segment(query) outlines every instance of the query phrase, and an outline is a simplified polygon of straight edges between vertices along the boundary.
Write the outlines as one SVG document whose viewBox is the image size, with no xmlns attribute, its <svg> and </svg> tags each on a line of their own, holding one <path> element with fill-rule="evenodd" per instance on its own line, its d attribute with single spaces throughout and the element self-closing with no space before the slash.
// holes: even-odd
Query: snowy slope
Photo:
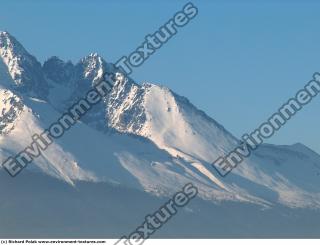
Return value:
<svg viewBox="0 0 320 245">
<path fill-rule="evenodd" d="M 188 162 L 173 157 L 166 152 L 159 149 L 150 141 L 127 135 L 116 133 L 102 134 L 83 123 L 79 123 L 45 151 L 42 157 L 34 161 L 36 166 L 30 165 L 29 169 L 39 169 L 44 172 L 72 184 L 76 181 L 82 180 L 89 181 L 105 181 L 132 187 L 159 195 L 169 196 L 191 180 L 200 188 L 200 195 L 205 199 L 214 201 L 223 200 L 244 201 L 263 204 L 265 202 L 246 193 L 227 192 L 222 188 L 212 184 L 203 176 L 199 175 Z M 17 120 L 15 129 L 8 135 L 0 136 L 0 147 L 3 153 L 1 155 L 2 160 L 8 157 L 7 153 L 19 152 L 26 146 L 30 144 L 32 134 L 39 133 L 60 116 L 47 102 L 31 99 L 25 99 L 25 110 Z"/>
<path fill-rule="evenodd" d="M 220 125 L 200 111 L 195 108 L 186 98 L 179 96 L 166 88 L 151 84 L 144 84 L 140 86 L 131 82 L 126 82 L 129 84 L 123 84 L 119 85 L 120 89 L 116 88 L 111 96 L 110 102 L 108 106 L 110 125 L 120 131 L 132 133 L 147 137 L 156 143 L 159 147 L 167 150 L 173 155 L 184 157 L 189 160 L 197 159 L 210 162 L 214 160 L 216 156 L 226 151 L 231 150 L 231 147 L 237 143 L 237 140 Z M 117 102 L 120 100 L 120 107 Z"/>
<path fill-rule="evenodd" d="M 58 144 L 54 143 L 34 162 L 35 166 L 32 164 L 27 167 L 33 169 L 39 169 L 48 174 L 63 180 L 73 185 L 73 180 L 82 180 L 93 181 L 96 179 L 93 173 L 84 171 L 80 168 L 72 155 L 64 151 Z M 7 134 L 0 135 L 0 160 L 2 162 L 8 157 L 18 153 L 31 144 L 32 140 L 32 135 L 36 133 L 41 134 L 44 129 L 39 119 L 36 115 L 34 110 L 31 110 L 29 106 L 24 105 L 23 109 L 14 122 L 14 128 Z M 45 109 L 50 111 L 50 107 Z M 44 114 L 40 115 L 44 117 Z"/>
<path fill-rule="evenodd" d="M 246 191 L 252 195 L 274 203 L 278 202 L 293 207 L 320 207 L 320 190 L 319 186 L 320 180 L 319 172 L 320 162 L 320 156 L 303 146 L 278 146 L 264 145 L 248 159 L 242 163 L 226 178 L 221 179 L 210 165 L 215 160 L 220 156 L 224 156 L 237 145 L 239 141 L 214 120 L 210 118 L 203 112 L 194 107 L 187 99 L 178 95 L 166 88 L 148 83 L 141 85 L 128 81 L 118 85 L 114 90 L 107 106 L 110 126 L 124 133 L 131 133 L 148 138 L 160 148 L 165 150 L 173 156 L 181 157 L 195 168 L 195 172 L 200 173 L 216 185 L 228 191 L 239 192 Z"/>
</svg>

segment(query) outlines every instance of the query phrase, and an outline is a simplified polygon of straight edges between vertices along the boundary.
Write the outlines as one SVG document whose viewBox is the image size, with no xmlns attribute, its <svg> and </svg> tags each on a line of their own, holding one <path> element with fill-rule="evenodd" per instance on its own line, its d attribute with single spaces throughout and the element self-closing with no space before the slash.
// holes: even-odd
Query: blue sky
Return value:
<svg viewBox="0 0 320 245">
<path fill-rule="evenodd" d="M 199 9 L 199 15 L 193 20 L 140 67 L 133 72 L 132 77 L 137 81 L 149 81 L 167 86 L 179 94 L 186 96 L 194 104 L 223 125 L 237 137 L 256 128 L 263 122 L 310 80 L 314 71 L 320 71 L 320 34 L 319 30 L 320 18 L 319 12 L 320 2 L 314 1 L 251 1 L 192 1 Z M 29 52 L 36 56 L 41 62 L 53 55 L 76 62 L 82 57 L 92 52 L 97 52 L 110 62 L 114 62 L 123 55 L 128 55 L 142 43 L 146 35 L 153 33 L 179 10 L 188 1 L 124 1 L 80 0 L 76 1 L 60 0 L 52 1 L 40 0 L 28 1 L 2 0 L 0 4 L 0 30 L 7 30 L 21 42 Z M 301 111 L 280 130 L 269 142 L 277 144 L 289 144 L 301 142 L 320 153 L 320 132 L 318 128 L 320 124 L 320 96 Z"/>
</svg>

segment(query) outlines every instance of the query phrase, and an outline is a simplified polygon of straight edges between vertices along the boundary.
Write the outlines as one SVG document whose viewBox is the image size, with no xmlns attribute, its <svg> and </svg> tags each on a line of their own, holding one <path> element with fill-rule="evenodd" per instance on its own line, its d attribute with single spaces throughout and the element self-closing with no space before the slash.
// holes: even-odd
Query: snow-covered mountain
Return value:
<svg viewBox="0 0 320 245">
<path fill-rule="evenodd" d="M 238 203 L 251 203 L 266 207 L 272 207 L 279 204 L 294 208 L 320 209 L 320 155 L 301 144 L 287 146 L 263 145 L 248 159 L 242 163 L 225 178 L 220 177 L 211 166 L 212 162 L 232 149 L 239 143 L 238 139 L 217 122 L 191 104 L 187 99 L 162 86 L 146 83 L 141 84 L 129 79 L 116 84 L 109 95 L 92 109 L 80 122 L 52 145 L 27 168 L 31 171 L 44 173 L 76 186 L 78 181 L 95 182 L 107 182 L 140 190 L 159 196 L 166 196 L 170 195 L 187 183 L 192 182 L 198 187 L 200 198 L 216 203 L 227 201 Z M 63 61 L 56 57 L 49 58 L 42 66 L 18 41 L 6 32 L 0 32 L 0 160 L 4 161 L 8 157 L 17 153 L 30 144 L 34 133 L 40 133 L 59 118 L 62 113 L 78 99 L 82 97 L 102 76 L 105 71 L 113 71 L 113 65 L 105 61 L 98 54 L 90 54 L 75 64 Z"/>
</svg>

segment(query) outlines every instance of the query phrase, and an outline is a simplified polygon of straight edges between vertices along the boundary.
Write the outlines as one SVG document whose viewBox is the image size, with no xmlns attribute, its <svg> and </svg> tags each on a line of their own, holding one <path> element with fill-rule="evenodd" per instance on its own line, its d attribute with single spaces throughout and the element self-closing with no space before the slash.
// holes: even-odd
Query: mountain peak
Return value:
<svg viewBox="0 0 320 245">
<path fill-rule="evenodd" d="M 12 38 L 12 37 L 8 32 L 4 31 L 0 31 L 0 41 L 5 40 Z"/>
<path fill-rule="evenodd" d="M 0 31 L 0 40 L 5 39 L 7 39 L 10 35 L 8 32 L 4 31 Z"/>
<path fill-rule="evenodd" d="M 7 31 L 2 31 L 0 34 L 0 59 L 2 59 L 4 66 L 12 80 L 9 88 L 29 95 L 41 97 L 46 97 L 48 90 L 48 86 L 46 81 L 43 75 L 41 65 L 34 56 L 30 55 L 22 45 L 11 35 Z"/>
<path fill-rule="evenodd" d="M 80 60 L 80 63 L 84 63 L 88 61 L 95 61 L 101 63 L 105 62 L 103 58 L 99 54 L 95 52 L 96 53 L 91 53 L 88 55 L 87 55 Z"/>
<path fill-rule="evenodd" d="M 27 52 L 19 42 L 9 33 L 5 31 L 1 31 L 0 34 L 0 53 L 2 56 L 5 50 L 5 49 L 9 49 L 14 53 L 18 55 L 19 54 L 23 54 L 27 53 Z"/>
<path fill-rule="evenodd" d="M 96 53 L 90 53 L 90 54 L 81 59 L 78 65 L 83 72 L 83 76 L 87 79 L 92 80 L 90 81 L 95 81 L 102 77 L 107 65 L 106 61 L 99 55 Z"/>
<path fill-rule="evenodd" d="M 70 83 L 74 75 L 74 66 L 71 61 L 66 62 L 62 60 L 58 57 L 57 56 L 53 56 L 44 62 L 43 67 L 43 71 L 47 79 L 48 79 L 58 84 L 66 84 Z"/>
</svg>

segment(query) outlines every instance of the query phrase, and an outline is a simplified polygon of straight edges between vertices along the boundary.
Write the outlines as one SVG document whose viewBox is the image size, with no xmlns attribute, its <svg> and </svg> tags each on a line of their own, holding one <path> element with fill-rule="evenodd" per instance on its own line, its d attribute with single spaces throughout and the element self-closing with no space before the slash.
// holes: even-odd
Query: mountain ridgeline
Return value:
<svg viewBox="0 0 320 245">
<path fill-rule="evenodd" d="M 139 190 L 160 197 L 168 197 L 188 182 L 192 182 L 198 187 L 200 198 L 218 205 L 227 202 L 255 205 L 264 208 L 271 208 L 276 205 L 295 208 L 320 209 L 320 156 L 302 144 L 282 146 L 264 144 L 225 178 L 220 177 L 212 167 L 211 163 L 234 148 L 240 142 L 228 130 L 197 108 L 186 98 L 175 93 L 168 88 L 150 83 L 137 83 L 130 78 L 116 84 L 108 95 L 82 118 L 80 122 L 52 145 L 28 167 L 27 171 L 44 174 L 49 178 L 59 179 L 73 186 L 81 181 L 93 183 L 110 183 Z M 113 66 L 97 54 L 91 54 L 83 58 L 76 64 L 64 61 L 54 55 L 42 64 L 33 56 L 12 36 L 7 32 L 0 32 L 0 158 L 2 162 L 8 157 L 18 153 L 31 142 L 32 135 L 43 131 L 74 103 L 85 95 L 106 71 L 113 71 Z"/>
</svg>

